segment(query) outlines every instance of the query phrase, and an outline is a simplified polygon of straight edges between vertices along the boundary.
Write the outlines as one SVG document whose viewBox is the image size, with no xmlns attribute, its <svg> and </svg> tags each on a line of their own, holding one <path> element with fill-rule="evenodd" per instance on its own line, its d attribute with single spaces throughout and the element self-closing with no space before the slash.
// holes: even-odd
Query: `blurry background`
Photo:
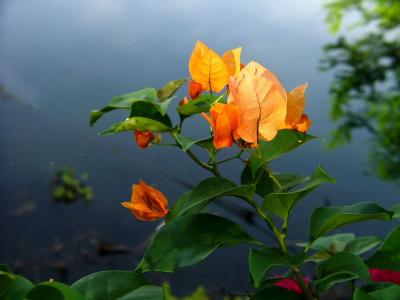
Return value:
<svg viewBox="0 0 400 300">
<path fill-rule="evenodd" d="M 137 221 L 120 203 L 130 198 L 131 184 L 143 179 L 161 189 L 172 202 L 186 190 L 185 184 L 195 184 L 209 175 L 176 149 L 153 147 L 144 151 L 138 149 L 131 132 L 110 137 L 98 137 L 96 133 L 125 115 L 116 112 L 101 120 L 94 129 L 88 126 L 89 110 L 104 106 L 112 96 L 151 86 L 158 88 L 170 80 L 188 76 L 188 60 L 196 40 L 201 40 L 221 54 L 228 49 L 240 46 L 244 48 L 242 61 L 256 60 L 271 69 L 289 90 L 304 82 L 309 82 L 307 113 L 315 123 L 309 133 L 322 137 L 274 163 L 274 170 L 308 175 L 320 163 L 338 180 L 337 184 L 324 186 L 299 205 L 292 220 L 295 228 L 290 237 L 293 242 L 307 239 L 307 214 L 315 207 L 329 203 L 337 205 L 363 201 L 376 201 L 389 208 L 398 202 L 398 188 L 400 131 L 393 117 L 400 112 L 398 89 L 391 82 L 399 82 L 399 48 L 396 43 L 386 52 L 382 36 L 375 39 L 375 45 L 366 44 L 368 31 L 392 32 L 399 23 L 394 14 L 394 27 L 382 26 L 370 19 L 351 32 L 346 26 L 339 33 L 349 39 L 340 41 L 330 32 L 324 20 L 328 12 L 320 0 L 245 1 L 111 0 L 62 1 L 30 0 L 1 0 L 0 5 L 0 209 L 0 262 L 8 263 L 14 270 L 36 281 L 53 278 L 71 282 L 88 273 L 106 269 L 133 269 L 138 261 L 148 238 L 158 224 Z M 219 250 L 203 263 L 172 275 L 157 274 L 152 276 L 158 282 L 169 281 L 178 294 L 187 293 L 200 283 L 213 293 L 220 293 L 222 288 L 232 291 L 243 291 L 250 286 L 247 271 L 247 247 Z M 93 189 L 93 201 L 84 201 L 90 191 L 71 196 L 70 204 L 53 200 L 54 185 L 61 186 L 69 180 L 84 189 L 86 184 Z M 350 228 L 358 233 L 382 235 L 390 228 L 390 224 L 370 222 L 368 226 Z M 206 136 L 208 127 L 203 119 L 188 121 L 189 133 L 195 136 Z M 241 164 L 233 164 L 223 170 L 227 176 L 237 180 L 242 168 Z M 331 7 L 331 28 L 340 20 L 340 8 Z M 353 9 L 346 20 L 350 25 L 364 18 Z M 239 222 L 245 222 L 220 207 L 214 208 Z M 350 51 L 352 44 L 363 38 L 364 43 Z M 335 143 L 344 145 L 332 151 L 327 146 Z M 259 236 L 263 233 L 251 226 L 249 231 Z M 391 75 L 379 64 L 393 67 Z M 75 174 L 70 172 L 63 167 L 74 168 Z M 364 79 L 363 74 L 376 74 Z"/>
</svg>

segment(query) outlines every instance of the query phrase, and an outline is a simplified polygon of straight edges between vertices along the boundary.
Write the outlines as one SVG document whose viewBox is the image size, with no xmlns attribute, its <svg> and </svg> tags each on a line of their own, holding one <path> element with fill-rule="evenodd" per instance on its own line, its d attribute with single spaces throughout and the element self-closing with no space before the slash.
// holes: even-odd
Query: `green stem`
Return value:
<svg viewBox="0 0 400 300">
<path fill-rule="evenodd" d="M 188 149 L 186 152 L 191 159 L 195 162 L 201 167 L 207 170 L 212 173 L 216 176 L 221 176 L 221 175 L 217 166 L 215 165 L 210 165 L 200 160 L 192 151 Z"/>
<path fill-rule="evenodd" d="M 304 293 L 306 299 L 309 300 L 316 300 L 312 294 L 312 293 L 308 285 L 305 283 L 304 276 L 302 275 L 298 266 L 293 266 L 292 269 L 294 275 L 301 288 Z"/>
<path fill-rule="evenodd" d="M 245 150 L 242 150 L 234 156 L 231 157 L 220 161 L 213 163 L 216 165 L 227 162 L 228 161 L 233 160 L 239 158 L 240 158 L 244 151 Z"/>
</svg>

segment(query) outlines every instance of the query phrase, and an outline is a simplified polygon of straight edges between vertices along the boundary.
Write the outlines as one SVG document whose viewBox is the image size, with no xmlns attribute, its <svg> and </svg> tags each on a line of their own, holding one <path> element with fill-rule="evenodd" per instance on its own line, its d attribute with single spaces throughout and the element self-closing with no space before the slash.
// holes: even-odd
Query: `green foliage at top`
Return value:
<svg viewBox="0 0 400 300">
<path fill-rule="evenodd" d="M 326 3 L 328 25 L 333 31 L 337 32 L 341 26 L 343 18 L 351 12 L 357 12 L 359 17 L 358 27 L 367 25 L 374 30 L 365 30 L 356 37 L 347 37 L 345 33 L 338 37 L 336 41 L 325 46 L 325 56 L 322 61 L 321 68 L 326 71 L 334 70 L 335 75 L 330 88 L 332 106 L 331 111 L 331 118 L 339 123 L 331 138 L 331 145 L 336 146 L 351 141 L 354 130 L 359 129 L 367 130 L 371 135 L 370 170 L 384 180 L 397 180 L 400 176 L 400 42 L 400 2 L 389 0 L 333 0 Z"/>
</svg>

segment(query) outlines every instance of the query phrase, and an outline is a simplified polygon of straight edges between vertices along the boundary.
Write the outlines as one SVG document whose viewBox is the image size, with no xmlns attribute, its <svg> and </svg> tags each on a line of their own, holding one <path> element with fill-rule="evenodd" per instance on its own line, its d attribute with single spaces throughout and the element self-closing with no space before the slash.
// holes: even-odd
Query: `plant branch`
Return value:
<svg viewBox="0 0 400 300">
<path fill-rule="evenodd" d="M 189 149 L 186 152 L 189 157 L 201 167 L 207 170 L 212 173 L 216 176 L 221 176 L 221 175 L 217 166 L 215 165 L 210 165 L 202 161 Z"/>
<path fill-rule="evenodd" d="M 245 150 L 241 150 L 240 152 L 233 156 L 228 158 L 214 163 L 216 165 L 227 162 L 228 161 L 233 160 L 237 158 L 240 158 L 244 151 Z"/>
</svg>

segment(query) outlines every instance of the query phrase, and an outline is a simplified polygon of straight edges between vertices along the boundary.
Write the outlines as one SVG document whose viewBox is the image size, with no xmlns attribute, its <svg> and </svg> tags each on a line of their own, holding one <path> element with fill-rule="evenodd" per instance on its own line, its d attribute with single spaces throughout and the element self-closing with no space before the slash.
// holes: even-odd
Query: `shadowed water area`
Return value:
<svg viewBox="0 0 400 300">
<path fill-rule="evenodd" d="M 273 163 L 273 170 L 308 175 L 320 162 L 337 180 L 337 185 L 325 185 L 300 204 L 291 222 L 294 227 L 288 238 L 294 242 L 306 240 L 308 227 L 307 214 L 314 208 L 328 203 L 338 205 L 364 201 L 376 201 L 389 208 L 396 203 L 398 187 L 365 174 L 368 148 L 366 131 L 359 131 L 351 144 L 332 151 L 326 149 L 326 138 L 335 126 L 329 119 L 330 104 L 328 90 L 332 74 L 319 72 L 318 67 L 323 45 L 333 40 L 324 23 L 324 14 L 320 1 L 309 1 L 305 4 L 297 1 L 221 1 L 127 1 L 90 0 L 86 1 L 4 0 L 0 2 L 0 82 L 4 88 L 0 89 L 0 201 L 0 262 L 8 263 L 14 270 L 36 281 L 53 278 L 71 282 L 91 272 L 108 269 L 133 269 L 140 258 L 147 240 L 159 223 L 139 222 L 119 203 L 129 199 L 132 185 L 142 178 L 163 191 L 172 203 L 189 187 L 210 176 L 175 148 L 155 147 L 145 150 L 138 149 L 131 132 L 109 137 L 99 137 L 96 133 L 124 117 L 123 113 L 116 112 L 106 116 L 93 128 L 89 128 L 89 110 L 104 106 L 111 97 L 147 87 L 159 88 L 168 81 L 188 77 L 188 60 L 196 40 L 202 40 L 221 54 L 228 49 L 240 46 L 244 48 L 242 62 L 255 60 L 272 70 L 289 90 L 305 81 L 309 83 L 307 112 L 314 124 L 309 133 L 321 137 Z M 241 292 L 250 286 L 247 271 L 247 246 L 219 250 L 202 263 L 189 269 L 183 269 L 172 275 L 155 274 L 153 278 L 158 282 L 169 281 L 179 294 L 191 291 L 200 283 L 216 294 L 222 288 Z M 55 203 L 52 198 L 52 185 L 56 172 L 65 165 L 74 168 L 78 173 L 89 172 L 87 183 L 93 188 L 94 196 L 90 203 L 79 201 L 69 204 Z M 186 134 L 196 137 L 207 137 L 209 127 L 203 118 L 193 118 L 186 123 Z M 382 222 L 371 222 L 352 228 L 359 234 L 384 235 L 391 226 Z M 238 161 L 222 168 L 224 175 L 238 181 L 243 166 Z M 215 210 L 242 224 L 247 223 L 221 206 L 214 206 Z M 261 224 L 248 227 L 250 233 L 273 243 L 259 228 Z M 227 198 L 222 203 L 228 204 L 239 200 Z M 183 90 L 175 100 L 175 106 L 184 94 Z M 222 151 L 226 155 L 234 152 Z"/>
</svg>

